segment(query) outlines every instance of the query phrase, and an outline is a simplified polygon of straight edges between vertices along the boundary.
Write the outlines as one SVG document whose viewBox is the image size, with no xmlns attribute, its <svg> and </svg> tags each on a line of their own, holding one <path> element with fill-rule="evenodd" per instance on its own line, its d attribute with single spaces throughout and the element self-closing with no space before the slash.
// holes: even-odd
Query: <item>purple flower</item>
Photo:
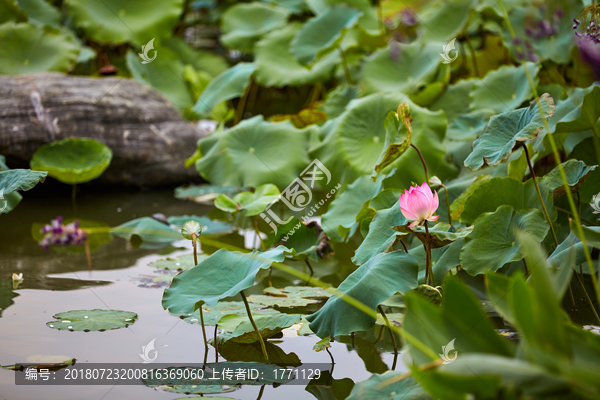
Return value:
<svg viewBox="0 0 600 400">
<path fill-rule="evenodd" d="M 79 228 L 79 220 L 66 225 L 61 224 L 63 220 L 62 216 L 58 216 L 56 219 L 52 220 L 50 224 L 45 225 L 40 231 L 41 233 L 45 234 L 44 238 L 37 243 L 49 251 L 49 247 L 55 245 L 80 245 L 87 239 L 87 235 L 83 229 Z"/>
</svg>

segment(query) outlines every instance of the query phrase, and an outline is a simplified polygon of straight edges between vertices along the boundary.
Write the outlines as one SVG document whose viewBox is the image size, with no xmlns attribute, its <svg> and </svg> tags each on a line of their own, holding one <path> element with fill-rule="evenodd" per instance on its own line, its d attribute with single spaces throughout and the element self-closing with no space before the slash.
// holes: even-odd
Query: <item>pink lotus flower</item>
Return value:
<svg viewBox="0 0 600 400">
<path fill-rule="evenodd" d="M 425 181 L 421 186 L 412 187 L 403 194 L 401 194 L 399 201 L 401 211 L 405 218 L 413 222 L 408 226 L 411 227 L 421 224 L 426 221 L 435 221 L 440 217 L 433 215 L 439 205 L 439 201 L 437 192 L 433 192 Z"/>
</svg>

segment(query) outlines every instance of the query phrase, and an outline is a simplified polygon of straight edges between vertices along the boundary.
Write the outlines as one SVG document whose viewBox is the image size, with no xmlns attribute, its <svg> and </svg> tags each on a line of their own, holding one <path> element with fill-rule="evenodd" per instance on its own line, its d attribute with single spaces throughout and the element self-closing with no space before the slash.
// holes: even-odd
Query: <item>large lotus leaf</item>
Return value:
<svg viewBox="0 0 600 400">
<path fill-rule="evenodd" d="M 292 308 L 295 307 L 304 307 L 310 304 L 316 304 L 320 302 L 318 300 L 302 298 L 282 297 L 277 297 L 265 295 L 252 295 L 248 296 L 248 300 L 252 302 L 267 306 L 276 307 Z"/>
<path fill-rule="evenodd" d="M 463 164 L 473 170 L 481 168 L 485 161 L 486 165 L 494 166 L 507 161 L 513 149 L 527 141 L 534 141 L 539 133 L 544 127 L 544 122 L 536 102 L 532 102 L 529 107 L 503 113 L 492 117 L 486 130 L 474 143 L 473 151 Z M 549 94 L 543 94 L 539 100 L 543 108 L 546 118 L 553 115 L 555 107 L 552 98 Z"/>
<path fill-rule="evenodd" d="M 402 378 L 403 372 L 389 371 L 382 374 L 374 374 L 369 379 L 357 383 L 352 390 L 347 400 L 372 399 L 403 400 L 431 400 L 433 399 L 415 379 L 411 375 Z M 388 382 L 391 383 L 383 385 Z"/>
<path fill-rule="evenodd" d="M 255 322 L 262 338 L 269 338 L 274 336 L 281 332 L 282 330 L 300 322 L 301 320 L 301 315 L 295 314 L 280 314 L 278 315 L 261 317 L 256 319 Z M 218 336 L 219 344 L 230 340 L 239 343 L 252 343 L 258 341 L 259 338 L 253 326 L 249 320 L 247 320 L 239 325 L 232 334 L 222 334 Z"/>
<path fill-rule="evenodd" d="M 174 197 L 181 200 L 190 200 L 205 205 L 213 205 L 216 198 L 221 194 L 225 194 L 231 197 L 239 192 L 239 188 L 233 187 L 221 187 L 205 184 L 200 185 L 179 186 L 175 190 Z"/>
<path fill-rule="evenodd" d="M 271 204 L 279 200 L 280 191 L 274 184 L 265 184 L 256 188 L 255 192 L 242 192 L 235 195 L 232 199 L 226 195 L 222 194 L 216 198 L 214 204 L 219 209 L 230 213 L 234 213 L 240 211 L 246 216 L 254 216 L 261 213 Z"/>
<path fill-rule="evenodd" d="M 360 97 L 360 89 L 356 86 L 352 86 L 347 84 L 343 84 L 338 86 L 328 93 L 324 101 L 322 108 L 330 120 L 342 114 L 349 102 Z"/>
<path fill-rule="evenodd" d="M 219 345 L 218 348 L 220 354 L 229 361 L 239 361 L 264 363 L 264 365 L 268 365 L 264 357 L 261 347 L 260 342 L 256 342 L 248 344 L 233 342 L 235 341 L 228 341 Z M 278 346 L 266 340 L 265 345 L 269 359 L 269 363 L 281 366 L 292 365 L 294 367 L 302 363 L 295 353 L 286 353 Z"/>
<path fill-rule="evenodd" d="M 172 313 L 193 313 L 195 304 L 201 300 L 208 306 L 215 306 L 220 299 L 236 295 L 241 291 L 250 287 L 254 284 L 255 277 L 259 270 L 269 268 L 273 261 L 282 262 L 285 258 L 285 253 L 292 252 L 285 247 L 280 246 L 275 249 L 264 252 L 241 253 L 228 251 L 224 249 L 219 250 L 195 267 L 176 276 L 170 288 L 166 289 L 163 295 L 162 305 Z"/>
<path fill-rule="evenodd" d="M 401 234 L 393 229 L 394 226 L 402 225 L 407 222 L 406 218 L 402 215 L 398 202 L 391 207 L 387 209 L 377 211 L 374 216 L 369 226 L 369 232 L 357 250 L 352 260 L 356 264 L 360 266 L 376 255 L 385 252 L 391 248 Z"/>
<path fill-rule="evenodd" d="M 180 231 L 173 229 L 169 226 L 150 217 L 144 217 L 132 220 L 111 229 L 110 233 L 122 238 L 134 241 L 139 239 L 144 243 L 151 245 L 154 244 L 166 244 L 183 239 Z"/>
<path fill-rule="evenodd" d="M 174 225 L 178 227 L 182 227 L 185 222 L 192 220 L 198 222 L 202 227 L 202 235 L 220 235 L 229 233 L 233 232 L 236 228 L 232 225 L 221 221 L 212 220 L 206 216 L 185 215 L 181 216 L 172 216 L 168 218 L 169 224 Z"/>
<path fill-rule="evenodd" d="M 208 51 L 194 49 L 187 44 L 181 37 L 174 36 L 163 41 L 164 45 L 177 54 L 182 63 L 191 65 L 196 70 L 201 71 L 205 71 L 213 77 L 217 76 L 229 68 L 229 65 L 223 57 Z"/>
<path fill-rule="evenodd" d="M 510 205 L 516 210 L 522 210 L 530 208 L 541 208 L 533 180 L 531 179 L 524 183 L 509 177 L 495 177 L 484 182 L 476 188 L 470 196 L 466 199 L 463 211 L 460 216 L 461 223 L 469 224 L 473 224 L 473 221 L 481 214 L 487 212 L 494 212 L 500 205 Z M 554 208 L 552 196 L 547 185 L 540 185 L 540 190 L 546 207 L 552 221 L 555 221 L 557 217 L 556 209 Z"/>
<path fill-rule="evenodd" d="M 93 309 L 95 310 L 76 310 L 59 313 L 52 317 L 59 321 L 51 321 L 46 324 L 48 327 L 60 330 L 79 331 L 102 331 L 127 327 L 128 325 L 133 324 L 138 317 L 137 313 L 125 311 Z"/>
<path fill-rule="evenodd" d="M 203 394 L 226 393 L 234 391 L 241 387 L 237 384 L 225 384 L 221 385 L 212 380 L 208 379 L 213 376 L 212 372 L 206 371 L 204 375 L 195 379 L 177 379 L 177 377 L 185 376 L 184 371 L 190 367 L 181 366 L 169 367 L 158 370 L 152 370 L 148 377 L 141 379 L 142 383 L 147 386 L 153 388 L 159 388 L 167 392 L 186 394 Z M 212 371 L 211 364 L 205 365 Z M 185 384 L 177 384 L 184 381 L 189 382 Z M 222 397 L 211 397 L 217 399 L 222 399 Z M 191 367 L 191 369 L 195 369 L 198 367 Z M 159 370 L 163 375 L 158 374 Z M 195 397 L 185 397 L 189 399 Z"/>
<path fill-rule="evenodd" d="M 288 120 L 292 122 L 296 128 L 304 128 L 310 125 L 317 124 L 323 122 L 327 120 L 327 114 L 317 109 L 311 108 L 301 110 L 298 114 L 282 114 L 274 115 L 271 119 L 272 121 L 277 122 Z"/>
<path fill-rule="evenodd" d="M 560 0 L 547 4 L 543 11 L 535 3 L 523 2 L 518 2 L 518 7 L 514 7 L 509 14 L 509 19 L 514 30 L 516 37 L 526 39 L 528 48 L 524 51 L 533 53 L 541 60 L 549 59 L 558 64 L 566 64 L 570 62 L 571 49 L 575 43 L 574 31 L 572 27 L 574 18 L 580 18 L 585 3 L 579 0 Z M 528 37 L 526 30 L 530 29 L 536 34 L 542 21 L 549 21 L 557 29 L 554 34 L 536 38 Z M 503 29 L 502 34 L 504 42 L 515 58 L 517 58 L 517 50 L 511 35 L 508 29 Z M 560 12 L 560 18 L 555 19 L 554 12 Z"/>
<path fill-rule="evenodd" d="M 331 293 L 323 289 L 318 287 L 306 286 L 289 286 L 282 289 L 271 287 L 266 288 L 262 291 L 273 296 L 281 297 L 296 298 L 319 299 L 327 298 L 331 297 Z"/>
<path fill-rule="evenodd" d="M 308 7 L 304 0 L 261 0 L 263 1 L 289 9 L 293 14 L 301 14 L 306 11 L 308 11 Z"/>
<path fill-rule="evenodd" d="M 394 43 L 385 48 L 377 51 L 367 58 L 363 70 L 361 81 L 365 95 L 378 92 L 400 92 L 408 94 L 414 91 L 419 87 L 431 82 L 435 76 L 437 67 L 441 60 L 439 54 L 441 47 L 439 43 L 431 42 L 424 43 L 416 42 L 409 44 L 400 44 Z"/>
<path fill-rule="evenodd" d="M 577 132 L 595 128 L 597 122 L 600 117 L 600 86 L 594 86 L 586 89 L 574 88 L 568 99 L 562 102 L 559 108 L 557 105 L 557 113 L 560 111 L 558 118 L 551 118 L 549 122 L 551 130 L 555 124 L 555 133 L 562 133 Z"/>
<path fill-rule="evenodd" d="M 407 306 L 404 321 L 404 329 L 435 353 L 439 353 L 452 339 L 456 338 L 454 345 L 458 353 L 458 358 L 467 353 L 488 353 L 500 355 L 511 356 L 513 352 L 509 341 L 497 334 L 491 321 L 483 309 L 480 302 L 469 287 L 456 277 L 448 277 L 443 286 L 443 299 L 441 307 L 435 305 L 418 293 L 413 292 L 403 295 Z M 421 365 L 433 361 L 420 349 L 413 345 L 410 341 L 406 341 L 411 358 L 416 364 Z"/>
<path fill-rule="evenodd" d="M 358 220 L 357 216 L 369 201 L 382 190 L 382 181 L 386 176 L 381 174 L 374 183 L 369 176 L 363 176 L 359 178 L 354 182 L 346 187 L 343 193 L 332 202 L 327 212 L 322 217 L 322 225 L 324 230 L 330 238 L 336 241 L 341 242 L 352 236 L 359 226 L 360 219 Z"/>
<path fill-rule="evenodd" d="M 492 179 L 492 175 L 482 175 L 478 177 L 452 202 L 450 207 L 451 217 L 453 220 L 457 221 L 461 219 L 461 215 L 464 209 L 464 206 L 467 200 L 474 192 L 480 185 L 489 180 Z"/>
<path fill-rule="evenodd" d="M 8 21 L 27 22 L 28 16 L 26 12 L 19 8 L 18 4 L 16 0 L 4 0 L 0 2 L 0 25 Z"/>
<path fill-rule="evenodd" d="M 295 254 L 289 256 L 290 258 L 301 261 L 308 260 L 318 262 L 320 259 L 329 257 L 331 255 L 328 244 L 328 236 L 315 224 L 306 224 L 294 216 L 287 224 L 279 226 L 276 234 L 274 233 L 269 236 L 264 244 L 268 247 L 280 243 L 291 249 L 295 249 Z"/>
<path fill-rule="evenodd" d="M 45 171 L 35 171 L 24 169 L 14 169 L 12 170 L 0 171 L 0 190 L 2 190 L 2 194 L 5 196 L 17 191 L 26 191 L 32 189 L 39 182 L 44 182 L 47 172 Z"/>
<path fill-rule="evenodd" d="M 178 59 L 176 54 L 166 47 L 160 49 L 160 55 L 151 63 L 143 64 L 141 59 L 138 54 L 131 50 L 127 53 L 126 58 L 127 67 L 135 80 L 150 86 L 159 92 L 171 102 L 178 111 L 183 112 L 190 108 L 194 103 L 185 80 L 183 63 Z"/>
<path fill-rule="evenodd" d="M 503 205 L 494 212 L 481 214 L 475 221 L 473 233 L 468 236 L 461 251 L 461 267 L 471 275 L 481 274 L 488 270 L 495 271 L 508 263 L 521 260 L 525 257 L 520 250 L 520 245 L 514 233 L 515 229 L 520 229 L 532 235 L 541 242 L 545 237 L 549 229 L 543 214 L 539 209 L 521 210 L 517 211 L 509 205 Z"/>
<path fill-rule="evenodd" d="M 47 71 L 66 72 L 75 64 L 81 48 L 73 34 L 67 34 L 60 30 L 47 26 L 42 27 L 29 23 L 18 23 L 8 22 L 0 26 L 0 66 L 0 75 L 11 75 L 28 74 Z"/>
<path fill-rule="evenodd" d="M 207 85 L 194 106 L 193 110 L 202 116 L 206 117 L 210 117 L 214 108 L 224 101 L 242 96 L 250 83 L 250 78 L 256 68 L 255 63 L 239 63 L 225 71 L 215 78 Z"/>
<path fill-rule="evenodd" d="M 444 280 L 450 270 L 455 267 L 460 266 L 460 253 L 464 243 L 464 239 L 458 239 L 447 246 L 431 249 L 431 255 L 432 259 L 431 261 L 435 284 L 441 284 Z M 418 279 L 419 282 L 424 281 L 426 272 L 425 266 L 426 260 L 426 255 L 424 246 L 416 246 L 409 250 L 409 252 L 418 262 L 420 267 Z"/>
<path fill-rule="evenodd" d="M 290 44 L 290 50 L 296 59 L 303 64 L 310 64 L 320 57 L 338 46 L 346 30 L 353 26 L 362 14 L 359 10 L 347 6 L 343 4 L 338 4 L 329 8 L 324 12 L 308 20 L 298 32 Z"/>
<path fill-rule="evenodd" d="M 194 258 L 193 254 L 190 254 L 172 258 L 168 257 L 165 259 L 161 259 L 154 262 L 150 263 L 150 267 L 151 266 L 158 269 L 167 270 L 179 271 L 191 269 L 195 266 Z M 205 254 L 198 254 L 197 257 L 198 261 L 201 262 L 209 256 Z"/>
<path fill-rule="evenodd" d="M 436 2 L 430 3 L 419 12 L 418 20 L 422 30 L 422 40 L 435 41 L 448 41 L 458 36 L 465 26 L 469 18 L 470 11 L 472 7 L 478 1 L 472 0 L 450 0 L 452 1 Z M 440 51 L 442 50 L 440 45 Z"/>
<path fill-rule="evenodd" d="M 384 122 L 384 126 L 386 134 L 383 150 L 378 159 L 374 168 L 372 179 L 375 180 L 378 173 L 396 160 L 406 152 L 410 146 L 412 134 L 412 118 L 410 114 L 408 103 L 403 103 L 398 108 L 398 113 L 390 111 L 387 116 Z"/>
<path fill-rule="evenodd" d="M 56 28 L 60 27 L 61 15 L 60 11 L 45 0 L 18 0 L 17 2 L 20 9 L 26 11 L 30 22 L 38 24 L 41 26 L 45 25 L 49 25 Z"/>
<path fill-rule="evenodd" d="M 532 98 L 533 94 L 530 89 L 523 65 L 518 67 L 510 66 L 504 66 L 494 71 L 489 72 L 480 82 L 476 82 L 470 94 L 471 101 L 470 106 L 471 110 L 488 109 L 497 113 L 501 113 L 513 110 L 518 107 L 524 102 Z M 540 64 L 529 63 L 525 64 L 537 85 L 537 80 L 536 75 L 540 68 Z"/>
<path fill-rule="evenodd" d="M 446 223 L 438 223 L 433 226 L 428 228 L 429 234 L 430 244 L 432 248 L 440 248 L 460 239 L 463 239 L 472 233 L 474 228 L 475 227 L 471 226 L 456 228 Z M 405 234 L 414 233 L 417 238 L 423 243 L 427 242 L 427 233 L 424 226 L 409 227 L 409 224 L 394 227 L 395 230 Z"/>
<path fill-rule="evenodd" d="M 289 9 L 257 1 L 249 3 L 239 3 L 232 6 L 222 15 L 221 24 L 221 30 L 223 34 L 220 39 L 225 46 L 247 52 L 252 51 L 254 43 L 260 39 L 265 34 L 275 29 L 281 28 L 285 26 L 288 18 L 291 13 Z"/>
<path fill-rule="evenodd" d="M 306 0 L 306 2 L 315 15 L 319 15 L 325 13 L 332 6 L 342 3 L 359 10 L 363 13 L 358 22 L 358 25 L 363 32 L 371 36 L 377 36 L 380 32 L 380 27 L 378 26 L 377 11 L 368 0 Z"/>
<path fill-rule="evenodd" d="M 299 63 L 294 57 L 289 49 L 290 43 L 301 28 L 301 23 L 294 22 L 281 29 L 269 33 L 263 39 L 256 43 L 254 52 L 257 67 L 256 74 L 256 81 L 263 86 L 272 87 L 296 86 L 323 82 L 330 78 L 340 58 L 338 52 L 332 52 L 324 56 L 313 65 L 310 69 Z"/>
<path fill-rule="evenodd" d="M 575 160 L 569 160 L 561 164 L 566 175 L 568 184 L 571 190 L 571 193 L 576 193 L 596 167 L 597 166 L 587 167 L 583 161 Z M 548 185 L 554 200 L 566 194 L 566 190 L 558 167 L 556 167 L 540 180 Z"/>
<path fill-rule="evenodd" d="M 94 0 L 67 0 L 65 3 L 68 14 L 76 26 L 83 28 L 88 37 L 99 43 L 121 44 L 127 42 L 132 42 L 139 45 L 144 44 L 153 38 L 170 36 L 181 15 L 185 4 L 184 0 L 151 0 L 145 1 L 142 6 L 137 0 L 103 0 L 99 2 Z"/>
<path fill-rule="evenodd" d="M 415 259 L 407 253 L 400 251 L 393 252 L 376 255 L 352 273 L 339 285 L 338 290 L 348 295 L 373 309 L 397 292 L 406 293 L 417 286 L 418 265 Z M 317 312 L 306 317 L 310 324 L 310 328 L 321 338 L 328 336 L 346 335 L 356 331 L 368 330 L 376 323 L 375 312 L 371 315 L 359 310 L 335 295 L 330 297 L 324 306 Z"/>
<path fill-rule="evenodd" d="M 572 231 L 567 238 L 557 246 L 553 253 L 549 256 L 548 261 L 555 269 L 561 270 L 565 268 L 570 269 L 574 266 L 582 265 L 583 272 L 589 274 L 590 272 L 587 266 L 583 244 L 577 236 Z M 600 227 L 587 226 L 584 231 L 589 254 L 591 254 L 592 249 L 591 245 L 598 245 L 597 240 L 593 240 L 590 244 L 590 232 L 595 236 L 600 233 Z"/>
<path fill-rule="evenodd" d="M 30 165 L 33 170 L 42 171 L 47 171 L 49 176 L 67 184 L 78 184 L 88 182 L 97 178 L 108 168 L 112 159 L 112 151 L 104 143 L 88 138 L 68 138 L 57 141 L 39 147 L 30 161 Z"/>
<path fill-rule="evenodd" d="M 213 326 L 215 325 L 225 318 L 233 316 L 248 318 L 244 302 L 227 302 L 221 301 L 213 306 L 209 306 L 203 305 L 202 309 L 204 322 L 208 326 Z M 249 306 L 251 310 L 252 314 L 255 319 L 263 316 L 280 314 L 280 312 L 272 308 L 266 308 L 262 305 L 249 302 Z M 200 324 L 199 309 L 190 314 L 173 313 L 184 320 L 186 322 L 192 324 Z"/>
<path fill-rule="evenodd" d="M 283 189 L 293 182 L 310 162 L 306 153 L 308 130 L 297 130 L 291 122 L 272 123 L 264 121 L 263 116 L 257 116 L 243 121 L 230 130 L 224 132 L 219 138 L 217 144 L 210 149 L 207 154 L 196 162 L 196 167 L 200 175 L 212 183 L 221 186 L 256 187 L 266 183 L 274 183 L 278 188 Z"/>
</svg>

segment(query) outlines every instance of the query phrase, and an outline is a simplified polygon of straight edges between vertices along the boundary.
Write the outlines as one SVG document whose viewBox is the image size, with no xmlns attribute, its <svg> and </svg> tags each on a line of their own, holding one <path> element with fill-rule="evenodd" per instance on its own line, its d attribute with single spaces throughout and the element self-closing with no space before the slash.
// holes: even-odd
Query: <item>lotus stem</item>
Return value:
<svg viewBox="0 0 600 400">
<path fill-rule="evenodd" d="M 258 336 L 262 351 L 265 358 L 267 365 L 269 362 L 268 354 L 267 352 L 265 343 L 263 338 L 252 316 L 252 314 L 248 301 L 244 292 L 240 290 L 240 294 L 245 305 L 246 310 L 250 321 L 253 326 L 255 331 Z"/>
<path fill-rule="evenodd" d="M 428 168 L 427 167 L 426 163 L 422 154 L 420 150 L 417 146 L 412 143 L 410 145 L 416 150 L 420 158 L 423 165 L 426 178 L 425 182 L 429 182 Z"/>
<path fill-rule="evenodd" d="M 452 225 L 452 222 L 450 208 L 449 193 L 447 188 L 442 182 L 441 186 L 445 189 L 446 199 L 446 203 L 447 213 L 448 217 L 449 225 Z"/>
<path fill-rule="evenodd" d="M 72 197 L 73 213 L 76 214 L 76 192 L 77 190 L 76 185 L 72 185 Z"/>
<path fill-rule="evenodd" d="M 197 240 L 195 232 L 194 234 L 193 232 L 192 237 L 193 252 L 194 258 L 194 266 L 198 265 L 197 256 Z"/>
<path fill-rule="evenodd" d="M 352 78 L 348 65 L 346 57 L 344 52 L 340 45 L 339 47 L 338 45 L 338 49 L 340 53 L 342 60 L 344 70 L 346 79 L 348 84 L 352 85 L 356 84 L 355 83 Z"/>
<path fill-rule="evenodd" d="M 332 368 L 330 374 L 331 372 L 331 376 L 333 374 L 334 364 L 335 366 L 335 361 L 332 354 L 329 349 L 329 348 L 324 349 L 326 350 L 329 355 L 331 360 Z"/>
<path fill-rule="evenodd" d="M 407 247 L 403 241 L 404 240 L 400 239 L 399 240 L 403 247 L 405 252 L 408 253 L 408 251 Z"/>
<path fill-rule="evenodd" d="M 541 103 L 537 100 L 538 109 L 547 132 L 547 136 L 563 183 L 570 207 L 574 216 L 577 230 L 583 246 L 584 255 L 585 255 L 597 300 L 600 300 L 600 291 L 591 255 L 588 249 L 579 214 L 574 201 L 563 166 L 560 162 L 560 155 L 553 136 L 549 126 Z M 530 87 L 535 98 L 538 98 L 537 88 L 529 71 L 525 62 L 521 59 L 521 64 L 523 67 Z M 498 3 L 503 15 L 512 38 L 517 38 L 502 0 L 499 0 Z M 581 287 L 588 298 L 589 296 L 585 288 Z M 591 301 L 590 306 L 594 309 L 594 313 L 597 314 Z M 517 50 L 521 50 L 520 45 L 517 45 Z M 600 318 L 597 318 L 599 323 L 600 323 Z"/>
<path fill-rule="evenodd" d="M 353 332 L 350 333 L 351 343 L 352 349 L 356 348 L 355 347 L 354 339 L 355 335 L 355 333 Z"/>
<path fill-rule="evenodd" d="M 265 384 L 263 384 L 260 389 L 258 396 L 256 400 L 261 400 L 262 397 L 265 389 Z"/>
<path fill-rule="evenodd" d="M 87 262 L 88 268 L 91 272 L 92 268 L 92 263 L 91 252 L 88 239 L 87 238 L 84 242 L 84 246 Z"/>
<path fill-rule="evenodd" d="M 200 306 L 199 309 L 200 320 L 201 324 L 206 353 L 208 353 L 208 349 L 209 349 L 208 345 L 206 332 L 203 315 L 203 308 L 204 307 Z M 197 256 L 197 237 L 195 233 L 192 233 L 192 240 L 193 248 L 194 260 L 195 266 L 198 265 Z"/>
<path fill-rule="evenodd" d="M 308 260 L 307 258 L 305 261 L 305 262 L 308 267 L 310 271 L 310 276 L 312 277 L 314 275 L 314 271 L 311 265 Z"/>
<path fill-rule="evenodd" d="M 464 36 L 465 36 L 467 44 L 471 53 L 471 58 L 475 75 L 477 77 L 479 77 L 479 72 L 474 48 L 470 39 L 470 36 L 465 32 Z"/>
<path fill-rule="evenodd" d="M 215 355 L 216 357 L 215 362 L 218 362 L 219 357 L 218 346 L 218 335 L 217 337 L 218 329 L 218 323 L 215 323 L 214 332 L 214 339 Z"/>
<path fill-rule="evenodd" d="M 398 351 L 396 340 L 392 330 L 391 327 L 390 323 L 381 305 L 378 305 L 378 309 L 382 316 L 385 322 L 389 332 L 393 346 L 394 350 L 394 359 L 391 370 L 395 370 L 396 364 L 397 363 Z"/>
<path fill-rule="evenodd" d="M 527 265 L 525 258 L 522 259 L 522 260 L 526 276 L 529 277 L 529 273 Z"/>
<path fill-rule="evenodd" d="M 256 235 L 257 235 L 260 241 L 263 251 L 266 251 L 266 247 L 260 234 L 260 232 L 259 230 L 256 216 L 255 215 L 252 219 Z"/>
<path fill-rule="evenodd" d="M 237 107 L 234 121 L 234 125 L 236 125 L 240 122 L 243 117 L 243 111 L 249 95 L 250 91 L 251 88 L 254 83 L 253 78 L 251 78 L 248 88 L 245 91 L 242 97 L 241 97 Z"/>
<path fill-rule="evenodd" d="M 429 284 L 427 279 L 429 276 L 430 285 L 435 286 L 432 268 L 431 265 L 431 244 L 430 233 L 429 233 L 427 221 L 425 221 L 424 225 L 426 233 L 426 245 L 424 244 L 426 251 L 426 273 L 425 284 Z"/>
</svg>

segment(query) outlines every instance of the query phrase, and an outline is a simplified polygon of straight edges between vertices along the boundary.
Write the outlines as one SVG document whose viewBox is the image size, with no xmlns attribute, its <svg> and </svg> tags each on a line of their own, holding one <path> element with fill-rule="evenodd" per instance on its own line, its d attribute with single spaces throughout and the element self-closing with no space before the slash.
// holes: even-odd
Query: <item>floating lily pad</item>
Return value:
<svg viewBox="0 0 600 400">
<path fill-rule="evenodd" d="M 168 218 L 169 224 L 179 227 L 183 226 L 184 223 L 190 220 L 198 222 L 202 227 L 202 235 L 220 235 L 227 234 L 232 232 L 236 229 L 235 226 L 229 224 L 221 221 L 212 220 L 209 218 L 204 216 L 186 215 L 181 216 L 172 216 Z"/>
<path fill-rule="evenodd" d="M 456 228 L 446 223 L 437 223 L 437 224 L 429 228 L 431 243 L 432 248 L 437 248 L 445 246 L 457 240 L 467 237 L 473 231 L 474 227 L 471 226 Z M 397 226 L 393 229 L 405 234 L 414 233 L 421 242 L 425 243 L 427 240 L 427 234 L 424 226 L 409 227 L 408 225 Z"/>
<path fill-rule="evenodd" d="M 417 381 L 413 376 L 407 375 L 405 376 L 403 372 L 389 371 L 382 374 L 375 374 L 365 381 L 359 382 L 355 385 L 347 400 L 372 399 L 405 400 L 429 400 L 431 398 L 425 390 Z"/>
<path fill-rule="evenodd" d="M 301 322 L 301 315 L 278 314 L 278 315 L 261 317 L 255 320 L 256 325 L 261 336 L 266 339 L 274 336 L 278 334 L 284 329 Z M 239 343 L 252 343 L 257 342 L 259 338 L 253 326 L 248 319 L 237 326 L 233 333 L 227 334 L 222 334 L 218 336 L 219 344 L 229 341 L 233 341 Z"/>
<path fill-rule="evenodd" d="M 204 305 L 202 308 L 205 325 L 213 326 L 221 321 L 225 317 L 234 315 L 243 317 L 247 319 L 247 312 L 243 302 L 219 302 L 214 306 L 208 306 Z M 261 304 L 249 303 L 249 306 L 252 312 L 253 318 L 258 318 L 262 316 L 279 314 L 280 312 L 271 308 L 265 308 L 265 306 Z M 199 315 L 199 311 L 195 309 L 194 313 L 181 315 L 180 316 L 186 323 L 196 324 L 200 323 Z"/>
<path fill-rule="evenodd" d="M 252 192 L 242 192 L 235 195 L 232 199 L 224 194 L 219 195 L 215 200 L 215 206 L 219 209 L 230 213 L 234 213 L 240 211 L 246 216 L 254 216 L 261 213 L 272 203 L 279 200 L 280 193 L 278 187 L 272 184 L 265 184 L 256 188 L 256 191 Z"/>
<path fill-rule="evenodd" d="M 72 359 L 68 359 L 62 362 L 56 363 L 47 363 L 41 364 L 43 363 L 31 364 L 19 364 L 3 366 L 0 366 L 0 368 L 17 371 L 23 371 L 28 368 L 34 368 L 38 370 L 42 369 L 46 369 L 52 371 L 56 371 L 67 367 L 71 365 L 75 365 L 77 359 L 73 358 Z"/>
<path fill-rule="evenodd" d="M 203 205 L 213 205 L 214 201 L 220 194 L 224 194 L 230 197 L 232 197 L 239 192 L 239 188 L 233 187 L 221 187 L 210 185 L 191 185 L 187 186 L 180 186 L 175 189 L 175 198 L 183 200 L 190 200 Z M 207 217 L 198 217 L 202 219 Z"/>
<path fill-rule="evenodd" d="M 181 232 L 173 229 L 167 225 L 149 217 L 145 217 L 141 218 L 138 218 L 118 226 L 110 230 L 110 233 L 115 235 L 133 241 L 139 241 L 150 246 L 155 245 L 162 245 L 183 239 Z"/>
<path fill-rule="evenodd" d="M 463 163 L 472 170 L 477 170 L 483 166 L 484 162 L 491 167 L 507 161 L 513 149 L 527 141 L 534 141 L 539 133 L 545 126 L 536 101 L 532 103 L 529 107 L 503 113 L 492 117 L 486 130 L 474 143 L 473 151 Z M 554 114 L 555 107 L 552 97 L 548 94 L 544 94 L 539 99 L 545 114 L 546 119 Z"/>
<path fill-rule="evenodd" d="M 220 354 L 229 361 L 238 361 L 266 363 L 259 341 L 247 344 L 229 340 L 219 344 L 218 349 Z M 293 365 L 298 365 L 302 363 L 296 354 L 292 352 L 286 353 L 278 346 L 266 340 L 265 345 L 269 359 L 269 364 L 276 364 L 280 366 Z"/>
<path fill-rule="evenodd" d="M 321 302 L 313 299 L 302 298 L 296 297 L 278 297 L 262 295 L 252 295 L 248 297 L 248 301 L 269 306 L 283 307 L 287 308 L 298 307 L 302 307 L 306 306 L 310 304 L 315 304 Z"/>
<path fill-rule="evenodd" d="M 93 310 L 77 310 L 60 313 L 52 316 L 59 321 L 52 321 L 45 324 L 49 327 L 58 330 L 81 331 L 87 332 L 92 331 L 102 331 L 114 329 L 124 328 L 134 323 L 138 317 L 137 313 L 117 310 L 107 310 L 95 309 Z"/>
<path fill-rule="evenodd" d="M 93 139 L 85 138 L 69 138 L 58 141 L 56 141 L 38 148 L 30 162 L 31 169 L 39 171 L 47 171 L 49 176 L 67 184 L 78 184 L 88 182 L 97 178 L 108 168 L 112 159 L 112 151 L 104 144 Z"/>
<path fill-rule="evenodd" d="M 193 254 L 190 254 L 172 258 L 170 257 L 165 259 L 161 259 L 157 261 L 150 263 L 150 266 L 159 269 L 171 270 L 176 271 L 181 271 L 190 269 L 195 266 Z M 198 254 L 197 256 L 199 264 L 200 263 L 209 256 L 205 254 Z"/>
<path fill-rule="evenodd" d="M 268 294 L 272 296 L 285 297 L 301 298 L 314 299 L 320 299 L 327 298 L 331 297 L 331 293 L 323 289 L 318 287 L 306 286 L 289 286 L 282 289 L 278 289 L 273 287 L 264 288 L 263 292 Z"/>
</svg>

